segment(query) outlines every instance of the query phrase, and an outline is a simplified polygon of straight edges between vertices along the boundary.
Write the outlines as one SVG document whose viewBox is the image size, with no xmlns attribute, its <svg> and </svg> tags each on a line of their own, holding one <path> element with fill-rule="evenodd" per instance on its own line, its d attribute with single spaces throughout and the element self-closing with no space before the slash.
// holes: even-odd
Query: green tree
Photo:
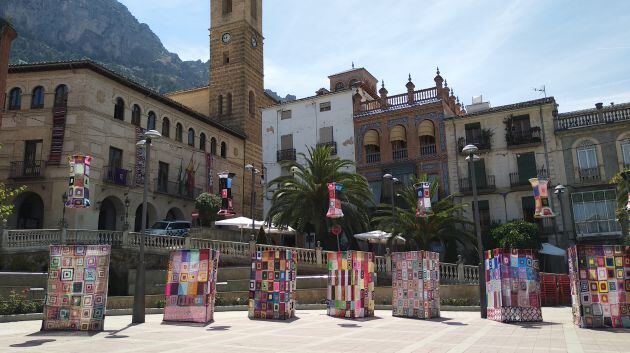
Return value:
<svg viewBox="0 0 630 353">
<path fill-rule="evenodd" d="M 536 224 L 524 221 L 516 220 L 505 223 L 495 228 L 491 232 L 492 237 L 496 245 L 501 248 L 534 249 L 541 249 L 541 243 L 539 237 L 539 229 Z"/>
<path fill-rule="evenodd" d="M 13 214 L 14 206 L 12 202 L 14 198 L 26 189 L 25 185 L 16 188 L 12 188 L 8 187 L 2 182 L 0 182 L 0 228 L 5 228 L 9 217 Z M 0 149 L 3 147 L 0 145 Z"/>
<path fill-rule="evenodd" d="M 217 213 L 219 210 L 221 203 L 221 198 L 215 194 L 207 193 L 201 193 L 195 200 L 195 206 L 199 213 L 200 221 L 203 226 L 211 226 L 213 222 L 217 219 Z"/>
<path fill-rule="evenodd" d="M 630 168 L 626 168 L 626 169 L 617 173 L 610 179 L 609 183 L 615 185 L 616 185 L 617 202 L 617 206 L 615 212 L 616 219 L 618 220 L 622 229 L 622 233 L 625 239 L 624 242 L 630 246 L 630 211 L 625 209 L 628 203 L 628 190 L 626 181 L 622 178 L 622 173 L 626 172 L 630 172 Z"/>
<path fill-rule="evenodd" d="M 380 204 L 375 213 L 372 223 L 378 228 L 401 236 L 406 240 L 405 247 L 409 249 L 424 250 L 429 250 L 432 243 L 440 243 L 446 248 L 454 248 L 454 245 L 461 245 L 465 247 L 476 247 L 475 236 L 468 230 L 473 223 L 462 216 L 466 204 L 457 204 L 453 202 L 454 195 L 450 195 L 432 204 L 432 214 L 426 217 L 416 217 L 417 203 L 417 194 L 414 185 L 406 185 L 397 193 L 397 205 L 395 209 L 395 217 L 392 216 L 392 206 L 388 204 Z M 437 181 L 432 181 L 430 187 L 432 195 L 437 194 L 439 185 Z M 424 175 L 419 178 L 412 179 L 413 184 L 426 181 L 428 176 Z"/>
<path fill-rule="evenodd" d="M 285 163 L 282 165 L 292 171 L 292 175 L 278 177 L 269 183 L 270 188 L 275 188 L 267 218 L 272 219 L 275 224 L 279 225 L 290 226 L 300 232 L 312 229 L 315 233 L 316 239 L 326 249 L 336 249 L 336 239 L 330 234 L 329 229 L 332 223 L 326 216 L 328 208 L 328 197 L 327 182 L 337 182 L 343 185 L 342 194 L 340 199 L 344 217 L 336 220 L 343 227 L 345 234 L 354 234 L 366 230 L 369 222 L 368 210 L 372 203 L 372 193 L 365 178 L 358 174 L 345 171 L 353 165 L 353 161 L 331 157 L 331 148 L 327 146 L 321 146 L 314 149 L 309 147 L 308 154 L 298 154 L 304 161 L 304 165 L 294 162 Z"/>
</svg>

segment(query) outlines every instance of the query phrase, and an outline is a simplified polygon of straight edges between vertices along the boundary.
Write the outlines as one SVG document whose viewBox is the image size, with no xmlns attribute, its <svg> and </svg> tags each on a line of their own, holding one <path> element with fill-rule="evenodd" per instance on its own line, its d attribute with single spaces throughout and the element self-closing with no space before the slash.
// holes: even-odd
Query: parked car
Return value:
<svg viewBox="0 0 630 353">
<path fill-rule="evenodd" d="M 154 223 L 148 231 L 148 235 L 167 236 L 188 236 L 191 225 L 191 221 L 159 221 Z"/>
</svg>

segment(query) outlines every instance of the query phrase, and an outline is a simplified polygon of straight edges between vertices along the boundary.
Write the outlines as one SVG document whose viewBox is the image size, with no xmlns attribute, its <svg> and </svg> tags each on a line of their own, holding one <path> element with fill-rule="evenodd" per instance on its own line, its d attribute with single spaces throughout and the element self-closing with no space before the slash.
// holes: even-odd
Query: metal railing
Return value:
<svg viewBox="0 0 630 353">
<path fill-rule="evenodd" d="M 530 186 L 529 178 L 549 179 L 549 174 L 547 170 L 543 168 L 540 169 L 538 169 L 536 174 L 529 177 L 522 177 L 518 172 L 510 173 L 509 172 L 510 184 L 511 187 L 526 186 Z"/>
<path fill-rule="evenodd" d="M 575 169 L 577 181 L 584 183 L 601 182 L 602 178 L 600 170 L 600 166 L 589 168 L 582 168 L 578 167 Z"/>
<path fill-rule="evenodd" d="M 366 154 L 366 163 L 370 164 L 373 163 L 379 163 L 381 160 L 380 156 L 380 152 L 376 153 L 370 153 Z"/>
<path fill-rule="evenodd" d="M 531 127 L 523 130 L 519 129 L 515 129 L 508 133 L 507 134 L 506 139 L 509 146 L 516 146 L 526 144 L 540 143 L 542 141 L 541 136 L 541 127 Z"/>
<path fill-rule="evenodd" d="M 14 161 L 10 163 L 10 178 L 18 179 L 19 178 L 37 178 L 44 177 L 44 173 L 45 165 L 44 161 L 40 160 L 36 160 L 32 161 Z"/>
<path fill-rule="evenodd" d="M 407 149 L 405 148 L 406 149 L 393 150 L 392 152 L 392 156 L 393 160 L 399 160 L 406 159 L 408 155 L 407 153 Z"/>
<path fill-rule="evenodd" d="M 600 111 L 588 111 L 574 115 L 562 114 L 555 118 L 555 130 L 560 131 L 586 127 L 621 122 L 630 120 L 630 107 L 613 107 L 615 106 L 603 108 L 606 110 Z"/>
<path fill-rule="evenodd" d="M 420 155 L 423 156 L 429 156 L 436 155 L 437 153 L 436 145 L 434 144 L 428 144 L 424 145 L 421 145 L 420 148 Z"/>
<path fill-rule="evenodd" d="M 168 181 L 164 179 L 156 178 L 154 181 L 154 192 L 172 196 L 185 199 L 195 199 L 202 193 L 202 189 L 197 187 L 187 187 L 185 181 L 177 182 Z"/>
<path fill-rule="evenodd" d="M 470 144 L 474 145 L 480 150 L 487 150 L 491 149 L 491 139 L 487 137 L 482 137 L 467 139 L 469 138 L 466 138 L 462 137 L 458 139 L 458 149 L 460 153 L 460 154 L 464 154 L 462 151 L 465 146 Z"/>
<path fill-rule="evenodd" d="M 438 92 L 436 87 L 430 88 L 414 91 L 413 96 L 413 102 L 409 102 L 409 93 L 404 93 L 387 97 L 387 107 L 395 107 L 406 104 L 411 104 L 416 102 L 421 103 L 428 102 L 437 99 Z M 377 110 L 383 108 L 380 99 L 374 99 L 376 100 L 367 101 L 360 103 L 360 112 L 368 112 L 373 110 Z"/>
<path fill-rule="evenodd" d="M 296 151 L 293 147 L 292 149 L 288 149 L 278 150 L 277 153 L 277 160 L 278 162 L 285 161 L 295 161 L 296 159 Z"/>
<path fill-rule="evenodd" d="M 495 175 L 486 175 L 485 179 L 481 176 L 476 176 L 477 191 L 481 192 L 485 192 L 492 191 L 496 189 L 495 180 Z M 470 178 L 459 178 L 459 186 L 460 192 L 468 194 L 468 193 L 472 193 L 472 183 Z"/>
<path fill-rule="evenodd" d="M 337 145 L 336 141 L 329 141 L 331 142 L 327 142 L 319 143 L 318 142 L 317 147 L 327 147 L 325 146 L 331 147 L 331 155 L 336 155 L 337 153 Z"/>
<path fill-rule="evenodd" d="M 105 166 L 103 170 L 103 181 L 106 183 L 123 186 L 132 186 L 133 179 L 131 170 L 121 168 L 117 168 Z"/>
<path fill-rule="evenodd" d="M 103 244 L 118 248 L 138 250 L 141 242 L 141 233 L 124 231 L 73 229 L 37 229 L 33 230 L 5 230 L 1 233 L 0 248 L 1 252 L 21 252 L 46 251 L 50 245 L 69 244 L 81 244 L 90 245 Z M 328 252 L 319 247 L 312 249 L 256 244 L 254 240 L 248 243 L 186 237 L 146 235 L 144 244 L 147 252 L 152 253 L 165 254 L 172 250 L 210 248 L 220 251 L 221 255 L 248 262 L 256 251 L 271 250 L 291 250 L 296 252 L 298 265 L 315 267 L 323 269 L 327 268 Z M 440 263 L 441 282 L 446 284 L 465 283 L 476 283 L 479 279 L 478 266 L 466 265 L 460 260 L 457 264 L 445 263 Z M 392 264 L 391 255 L 387 252 L 385 256 L 375 256 L 375 272 L 382 274 L 391 274 Z"/>
</svg>

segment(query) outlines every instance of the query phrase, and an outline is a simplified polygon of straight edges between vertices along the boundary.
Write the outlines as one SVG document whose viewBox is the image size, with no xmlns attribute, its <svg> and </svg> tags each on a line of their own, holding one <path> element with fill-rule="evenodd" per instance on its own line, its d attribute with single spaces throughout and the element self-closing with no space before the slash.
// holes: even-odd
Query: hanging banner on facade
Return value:
<svg viewBox="0 0 630 353">
<path fill-rule="evenodd" d="M 221 207 L 217 214 L 224 216 L 231 216 L 235 214 L 233 208 L 232 191 L 231 193 L 232 185 L 232 179 L 235 174 L 226 171 L 224 172 L 218 173 L 219 179 L 219 186 L 221 198 L 222 200 Z"/>
<path fill-rule="evenodd" d="M 342 184 L 333 182 L 327 184 L 329 196 L 329 208 L 326 217 L 334 219 L 336 218 L 340 218 L 344 216 L 341 206 L 341 202 L 339 198 L 339 194 L 342 189 Z"/>
<path fill-rule="evenodd" d="M 421 182 L 416 189 L 417 193 L 417 204 L 416 217 L 426 217 L 432 213 L 431 205 L 430 184 L 429 182 Z"/>
<path fill-rule="evenodd" d="M 548 192 L 548 186 L 549 180 L 547 179 L 530 178 L 529 181 L 533 188 L 533 192 L 535 201 L 535 209 L 534 218 L 543 218 L 556 217 L 549 205 Z"/>
<path fill-rule="evenodd" d="M 144 146 L 136 145 L 136 162 L 134 166 L 135 170 L 134 171 L 134 181 L 136 186 L 140 186 L 144 185 L 145 160 L 146 160 L 145 154 L 145 150 Z M 137 126 L 135 128 L 135 135 L 136 143 L 144 139 L 145 129 Z"/>
<path fill-rule="evenodd" d="M 85 208 L 90 206 L 90 191 L 89 193 L 90 185 L 89 180 L 90 168 L 92 157 L 79 154 L 68 157 L 69 167 L 69 184 L 67 194 L 68 198 L 65 204 L 66 207 L 73 208 Z"/>
<path fill-rule="evenodd" d="M 212 154 L 210 153 L 206 153 L 206 158 L 207 178 L 207 192 L 212 194 L 213 192 L 213 169 L 214 159 Z"/>
</svg>

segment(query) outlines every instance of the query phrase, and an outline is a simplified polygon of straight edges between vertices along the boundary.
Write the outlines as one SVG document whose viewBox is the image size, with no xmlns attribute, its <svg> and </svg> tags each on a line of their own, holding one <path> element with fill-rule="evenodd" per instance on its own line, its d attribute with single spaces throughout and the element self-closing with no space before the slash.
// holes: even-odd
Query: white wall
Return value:
<svg viewBox="0 0 630 353">
<path fill-rule="evenodd" d="M 333 139 L 337 144 L 337 154 L 339 158 L 355 161 L 354 133 L 353 120 L 353 107 L 352 100 L 353 90 L 306 98 L 270 107 L 262 111 L 263 164 L 267 169 L 267 182 L 281 175 L 281 165 L 277 161 L 277 151 L 281 149 L 281 135 L 293 134 L 293 146 L 298 154 L 297 161 L 304 160 L 299 157 L 299 153 L 307 153 L 307 147 L 315 147 L 319 140 L 319 131 L 321 127 L 333 126 Z M 319 104 L 323 102 L 331 102 L 331 111 L 320 112 Z M 291 110 L 291 118 L 281 120 L 281 110 Z M 265 215 L 270 207 L 270 202 L 267 198 L 271 193 L 265 193 L 264 209 Z M 348 170 L 355 172 L 354 166 Z"/>
</svg>

